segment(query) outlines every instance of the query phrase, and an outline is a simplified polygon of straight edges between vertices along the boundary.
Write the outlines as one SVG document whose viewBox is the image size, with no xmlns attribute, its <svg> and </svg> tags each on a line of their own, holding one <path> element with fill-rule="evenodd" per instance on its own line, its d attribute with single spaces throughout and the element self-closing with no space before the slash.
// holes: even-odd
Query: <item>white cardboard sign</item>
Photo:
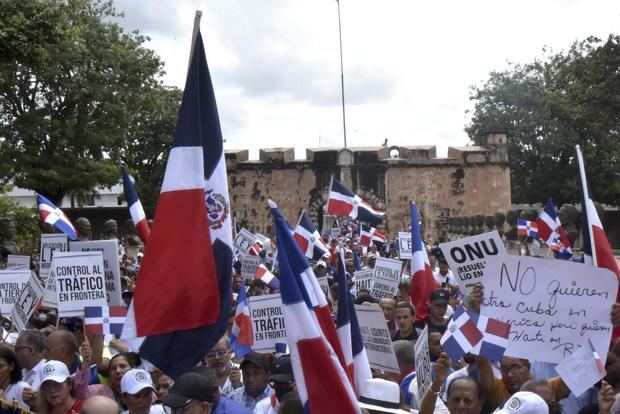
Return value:
<svg viewBox="0 0 620 414">
<path fill-rule="evenodd" d="M 374 278 L 374 269 L 368 269 L 364 270 L 354 271 L 354 279 L 357 292 L 362 288 L 369 289 L 367 290 L 371 291 Z"/>
<path fill-rule="evenodd" d="M 419 392 L 418 395 L 422 397 L 424 396 L 431 385 L 432 381 L 432 368 L 430 360 L 428 341 L 428 324 L 421 333 L 416 343 L 414 348 L 416 367 L 416 378 Z"/>
<path fill-rule="evenodd" d="M 496 256 L 505 256 L 508 254 L 497 230 L 445 243 L 439 245 L 453 273 L 461 292 L 465 294 L 469 294 L 475 284 L 481 281 L 484 271 L 487 259 Z"/>
<path fill-rule="evenodd" d="M 397 292 L 399 283 L 401 279 L 402 262 L 398 260 L 381 257 L 377 257 L 375 263 L 373 278 L 373 283 L 371 293 L 375 298 L 391 298 L 395 296 Z"/>
<path fill-rule="evenodd" d="M 608 270 L 578 263 L 521 256 L 495 256 L 487 258 L 482 282 L 485 288 L 481 313 L 511 324 L 510 339 L 505 355 L 553 363 L 558 363 L 587 343 L 589 337 L 604 363 L 612 334 L 611 307 L 615 301 L 618 284 L 615 274 Z"/>
<path fill-rule="evenodd" d="M 400 372 L 396 358 L 393 350 L 391 338 L 383 312 L 379 307 L 360 305 L 354 305 L 357 317 L 363 342 L 371 368 L 379 369 L 385 371 L 396 372 Z"/>
<path fill-rule="evenodd" d="M 262 295 L 249 297 L 250 316 L 252 320 L 252 325 L 254 340 L 254 350 L 261 353 L 274 352 L 276 347 L 276 343 L 287 343 L 287 338 L 284 319 L 283 307 L 280 294 Z"/>
<path fill-rule="evenodd" d="M 399 250 L 399 255 L 401 259 L 412 259 L 412 236 L 411 232 L 398 232 Z"/>
<path fill-rule="evenodd" d="M 254 244 L 256 240 L 256 238 L 252 233 L 245 229 L 241 229 L 241 230 L 237 235 L 234 241 L 234 247 L 242 253 L 242 254 L 247 255 Z"/>
<path fill-rule="evenodd" d="M 40 268 L 39 275 L 44 281 L 49 275 L 52 259 L 54 252 L 66 252 L 68 249 L 68 238 L 66 234 L 51 233 L 49 234 L 41 234 L 40 261 Z"/>
<path fill-rule="evenodd" d="M 9 314 L 21 292 L 32 275 L 30 270 L 0 270 L 0 311 L 4 316 Z"/>
<path fill-rule="evenodd" d="M 29 319 L 32 315 L 37 304 L 43 296 L 44 289 L 38 277 L 32 272 L 30 278 L 21 292 L 11 311 L 11 318 L 17 330 L 21 331 L 25 329 Z"/>
<path fill-rule="evenodd" d="M 102 252 L 105 277 L 106 295 L 106 299 L 109 306 L 119 306 L 123 305 L 121 297 L 122 292 L 120 276 L 120 269 L 118 251 L 118 241 L 114 239 L 110 240 L 104 240 L 73 242 L 70 243 L 70 251 L 75 252 L 89 252 L 98 251 Z"/>
<path fill-rule="evenodd" d="M 241 275 L 245 278 L 243 279 L 249 280 L 254 279 L 256 271 L 261 262 L 261 258 L 257 256 L 251 256 L 242 256 L 241 261 L 242 266 L 241 269 Z"/>
<path fill-rule="evenodd" d="M 22 255 L 11 255 L 9 254 L 7 258 L 7 269 L 15 270 L 19 270 L 30 269 L 30 256 Z"/>
</svg>

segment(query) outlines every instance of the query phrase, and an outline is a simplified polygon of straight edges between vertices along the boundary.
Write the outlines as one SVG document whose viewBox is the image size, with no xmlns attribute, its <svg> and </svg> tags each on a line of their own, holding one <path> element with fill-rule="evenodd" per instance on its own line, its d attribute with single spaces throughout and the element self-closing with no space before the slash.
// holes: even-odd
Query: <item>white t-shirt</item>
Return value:
<svg viewBox="0 0 620 414">
<path fill-rule="evenodd" d="M 253 414 L 278 414 L 279 406 L 279 401 L 275 398 L 271 398 L 274 396 L 270 396 L 263 399 L 259 401 L 256 405 L 254 409 Z M 274 405 L 275 402 L 275 407 Z"/>
<path fill-rule="evenodd" d="M 19 381 L 19 382 L 9 385 L 5 391 L 5 397 L 7 401 L 15 401 L 21 406 L 25 408 L 30 409 L 28 405 L 23 401 L 23 390 L 26 388 L 31 388 L 29 384 L 23 381 Z"/>
<path fill-rule="evenodd" d="M 436 281 L 439 285 L 446 283 L 452 285 L 456 285 L 456 282 L 453 274 L 451 270 L 448 270 L 447 274 L 444 276 L 438 271 L 433 273 L 433 275 Z"/>
<path fill-rule="evenodd" d="M 34 392 L 38 391 L 40 386 L 41 381 L 40 380 L 41 376 L 41 372 L 46 362 L 43 358 L 39 363 L 29 370 L 24 369 L 23 376 L 23 382 L 26 382 L 32 390 Z"/>
</svg>

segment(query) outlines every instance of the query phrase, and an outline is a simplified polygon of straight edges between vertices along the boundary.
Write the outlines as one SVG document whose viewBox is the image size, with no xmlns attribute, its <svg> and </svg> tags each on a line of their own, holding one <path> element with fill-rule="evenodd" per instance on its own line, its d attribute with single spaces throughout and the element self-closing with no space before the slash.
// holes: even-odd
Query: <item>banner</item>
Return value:
<svg viewBox="0 0 620 414">
<path fill-rule="evenodd" d="M 493 231 L 478 235 L 440 244 L 439 246 L 456 280 L 462 294 L 469 294 L 475 284 L 481 282 L 487 258 L 498 256 L 504 256 L 508 255 L 505 247 L 497 231 Z"/>
<path fill-rule="evenodd" d="M 393 350 L 391 338 L 383 312 L 379 307 L 360 305 L 355 305 L 355 309 L 364 345 L 371 368 L 379 369 L 385 371 L 400 373 L 395 355 Z"/>
<path fill-rule="evenodd" d="M 398 232 L 399 250 L 399 257 L 402 259 L 412 259 L 412 236 L 411 232 Z"/>
<path fill-rule="evenodd" d="M 612 331 L 610 316 L 612 305 L 615 301 L 618 284 L 616 276 L 609 270 L 567 261 L 542 259 L 524 256 L 494 256 L 487 259 L 482 282 L 484 286 L 484 298 L 481 313 L 511 324 L 510 341 L 504 355 L 553 363 L 558 363 L 583 346 L 588 346 L 587 339 L 591 340 L 604 362 L 606 358 Z"/>
<path fill-rule="evenodd" d="M 74 242 L 70 242 L 70 251 L 75 252 L 84 252 L 99 251 L 102 253 L 105 276 L 106 299 L 109 306 L 119 306 L 124 305 L 121 298 L 122 292 L 120 275 L 120 269 L 118 251 L 118 241 L 114 239 L 110 240 L 102 240 Z"/>
<path fill-rule="evenodd" d="M 31 270 L 0 270 L 0 312 L 4 315 L 8 315 L 20 294 L 31 276 Z"/>
<path fill-rule="evenodd" d="M 52 270 L 55 276 L 58 310 L 59 316 L 83 316 L 85 306 L 107 306 L 106 298 L 105 283 L 103 260 L 101 252 L 56 252 L 53 259 Z"/>
<path fill-rule="evenodd" d="M 357 291 L 363 288 L 367 289 L 371 291 L 374 278 L 374 269 L 368 269 L 364 270 L 354 271 L 354 279 Z"/>
<path fill-rule="evenodd" d="M 6 270 L 19 270 L 30 269 L 30 256 L 22 255 L 13 255 L 9 254 L 7 258 L 7 263 Z"/>
<path fill-rule="evenodd" d="M 18 332 L 25 329 L 28 321 L 32 315 L 37 304 L 43 296 L 44 289 L 38 277 L 32 272 L 28 281 L 25 285 L 11 310 L 11 319 Z"/>
<path fill-rule="evenodd" d="M 374 281 L 372 286 L 371 295 L 376 298 L 392 298 L 396 295 L 401 276 L 402 262 L 398 260 L 380 257 L 377 257 L 375 263 L 373 278 Z"/>
<path fill-rule="evenodd" d="M 241 256 L 241 275 L 247 280 L 253 280 L 255 276 L 256 271 L 261 262 L 261 258 L 257 256 L 246 256 Z"/>
<path fill-rule="evenodd" d="M 255 236 L 252 233 L 245 229 L 241 229 L 237 235 L 233 243 L 235 248 L 241 252 L 242 254 L 247 255 L 254 244 L 256 240 Z"/>
<path fill-rule="evenodd" d="M 39 275 L 42 280 L 45 280 L 49 275 L 53 253 L 57 251 L 62 252 L 66 252 L 68 249 L 68 237 L 64 234 L 50 233 L 52 234 L 41 234 L 40 261 L 40 268 Z"/>
<path fill-rule="evenodd" d="M 414 352 L 415 354 L 416 377 L 418 388 L 418 394 L 422 399 L 432 384 L 432 368 L 430 358 L 428 343 L 428 324 L 421 333 L 415 344 Z"/>
<path fill-rule="evenodd" d="M 281 297 L 279 293 L 277 294 L 254 296 L 248 298 L 254 338 L 254 351 L 263 353 L 275 352 L 276 343 L 287 343 Z"/>
</svg>

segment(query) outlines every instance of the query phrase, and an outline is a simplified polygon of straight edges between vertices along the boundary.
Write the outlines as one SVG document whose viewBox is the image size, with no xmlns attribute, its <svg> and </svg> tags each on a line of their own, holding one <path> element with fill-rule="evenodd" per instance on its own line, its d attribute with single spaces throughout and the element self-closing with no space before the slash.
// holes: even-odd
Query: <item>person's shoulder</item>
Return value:
<svg viewBox="0 0 620 414">
<path fill-rule="evenodd" d="M 162 404 L 152 404 L 150 409 L 149 414 L 166 414 L 166 412 Z"/>
<path fill-rule="evenodd" d="M 249 414 L 250 412 L 246 407 L 231 399 L 226 397 L 221 396 L 219 402 L 218 406 L 220 403 L 226 410 L 226 414 Z M 258 402 L 257 405 L 258 408 Z"/>
</svg>

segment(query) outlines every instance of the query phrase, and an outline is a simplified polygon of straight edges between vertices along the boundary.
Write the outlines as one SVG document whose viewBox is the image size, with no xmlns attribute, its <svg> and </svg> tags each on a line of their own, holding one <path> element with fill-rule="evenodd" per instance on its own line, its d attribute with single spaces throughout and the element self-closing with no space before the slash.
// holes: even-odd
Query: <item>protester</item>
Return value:
<svg viewBox="0 0 620 414">
<path fill-rule="evenodd" d="M 445 331 L 449 320 L 446 316 L 448 309 L 448 305 L 450 297 L 450 293 L 445 289 L 434 289 L 429 298 L 429 307 L 430 311 L 426 321 L 416 320 L 416 328 L 422 330 L 426 324 L 430 331 L 435 331 L 443 334 Z"/>
<path fill-rule="evenodd" d="M 399 281 L 398 288 L 398 292 L 396 300 L 399 302 L 405 302 L 409 303 L 410 301 L 410 295 L 411 285 L 410 280 L 406 279 Z"/>
<path fill-rule="evenodd" d="M 278 414 L 305 414 L 304 408 L 302 404 L 299 396 L 296 390 L 284 395 L 280 404 Z"/>
<path fill-rule="evenodd" d="M 6 347 L 0 347 L 0 399 L 8 401 L 13 401 L 20 405 L 21 407 L 29 409 L 28 405 L 24 399 L 24 391 L 31 391 L 30 385 L 22 380 L 22 371 L 14 351 Z M 31 395 L 27 392 L 25 397 L 31 397 Z"/>
<path fill-rule="evenodd" d="M 78 398 L 71 392 L 71 384 L 70 373 L 66 365 L 60 361 L 50 360 L 45 363 L 41 371 L 41 380 L 37 408 L 37 413 L 42 414 L 75 414 L 79 413 L 84 400 Z"/>
<path fill-rule="evenodd" d="M 483 404 L 477 384 L 472 379 L 473 387 L 470 382 L 466 380 L 462 386 L 460 380 L 464 378 L 471 379 L 468 377 L 463 377 L 453 380 L 448 389 L 448 394 L 447 407 L 439 397 L 445 384 L 446 379 L 450 372 L 450 361 L 446 353 L 442 352 L 434 365 L 434 372 L 433 381 L 417 407 L 415 401 L 419 399 L 417 387 L 412 390 L 412 405 L 419 409 L 420 414 L 442 413 L 459 414 L 480 414 Z"/>
<path fill-rule="evenodd" d="M 273 388 L 269 385 L 270 373 L 270 362 L 267 355 L 256 352 L 251 352 L 244 357 L 240 365 L 242 373 L 243 383 L 243 387 L 234 390 L 229 396 L 232 400 L 237 402 L 244 406 L 250 410 L 254 410 L 257 403 L 261 400 L 274 394 Z"/>
<path fill-rule="evenodd" d="M 242 387 L 240 369 L 234 366 L 231 360 L 232 354 L 230 347 L 230 339 L 227 335 L 221 338 L 205 356 L 206 365 L 210 367 L 215 371 L 220 392 L 224 396 L 228 397 L 234 390 Z"/>
<path fill-rule="evenodd" d="M 547 380 L 528 380 L 521 386 L 520 391 L 527 391 L 532 392 L 540 396 L 547 404 L 549 408 L 549 414 L 560 414 L 562 411 L 562 407 L 557 403 L 554 392 Z"/>
<path fill-rule="evenodd" d="M 49 335 L 46 339 L 45 350 L 45 355 L 46 359 L 62 361 L 68 368 L 71 374 L 78 371 L 80 367 L 80 361 L 78 356 L 79 344 L 74 334 L 67 330 L 56 330 Z"/>
<path fill-rule="evenodd" d="M 498 414 L 548 414 L 549 410 L 546 402 L 538 395 L 532 392 L 525 391 L 521 391 L 514 394 L 506 403 L 502 409 L 495 412 Z"/>
<path fill-rule="evenodd" d="M 127 409 L 123 414 L 164 414 L 163 407 L 159 404 L 152 404 L 155 391 L 150 374 L 142 369 L 131 369 L 122 376 L 121 383 L 121 398 Z"/>
<path fill-rule="evenodd" d="M 176 412 L 186 414 L 212 414 L 212 408 L 213 388 L 207 379 L 198 373 L 191 372 L 182 375 L 176 379 L 174 384 L 169 391 L 162 399 L 165 405 Z"/>
<path fill-rule="evenodd" d="M 295 382 L 290 357 L 291 356 L 285 355 L 275 359 L 271 365 L 270 385 L 275 391 L 275 393 L 269 397 L 267 397 L 257 403 L 253 414 L 277 414 L 279 409 L 279 405 L 283 397 L 289 393 L 295 390 Z"/>
<path fill-rule="evenodd" d="M 15 352 L 18 363 L 24 369 L 23 378 L 24 382 L 28 383 L 32 392 L 38 391 L 40 383 L 41 370 L 45 362 L 43 354 L 45 350 L 45 345 L 46 339 L 43 333 L 37 330 L 29 329 L 21 332 L 18 337 L 15 346 Z M 32 393 L 28 396 L 32 397 Z"/>
<path fill-rule="evenodd" d="M 120 353 L 113 356 L 110 361 L 110 366 L 109 375 L 111 383 L 111 388 L 113 392 L 114 399 L 126 409 L 127 408 L 122 398 L 122 393 L 121 384 L 123 376 L 129 371 L 134 368 L 136 368 L 140 365 L 141 361 L 137 353 L 131 352 L 123 352 L 125 353 Z"/>
<path fill-rule="evenodd" d="M 398 384 L 393 382 L 378 378 L 367 379 L 362 387 L 359 398 L 359 403 L 360 407 L 367 410 L 369 414 L 380 413 L 409 414 L 409 411 L 402 409 L 400 401 L 400 390 Z"/>
<path fill-rule="evenodd" d="M 381 298 L 379 304 L 383 311 L 384 315 L 390 334 L 390 336 L 394 336 L 397 330 L 395 319 L 395 308 L 397 303 L 394 299 L 390 298 Z"/>
<path fill-rule="evenodd" d="M 447 289 L 451 291 L 458 289 L 456 281 L 452 272 L 449 268 L 448 262 L 444 259 L 440 259 L 439 264 L 438 271 L 433 273 L 433 275 L 438 285 L 443 288 Z"/>
<path fill-rule="evenodd" d="M 80 414 L 122 414 L 122 407 L 112 399 L 107 397 L 103 396 L 96 395 L 91 397 L 84 401 L 81 409 Z"/>
<path fill-rule="evenodd" d="M 205 378 L 208 382 L 208 386 L 210 391 L 207 399 L 212 402 L 212 414 L 249 414 L 250 412 L 247 408 L 236 402 L 220 394 L 220 389 L 217 382 L 217 377 L 213 368 L 206 366 L 197 368 L 192 371 L 198 374 Z"/>
<path fill-rule="evenodd" d="M 161 401 L 162 396 L 166 394 L 173 383 L 172 379 L 168 376 L 162 373 L 158 376 L 156 381 L 155 383 L 155 387 L 158 399 L 160 399 Z"/>
<path fill-rule="evenodd" d="M 415 342 L 406 340 L 397 340 L 392 343 L 393 350 L 397 361 L 400 373 L 400 378 L 399 385 L 404 398 L 404 404 L 407 406 L 411 406 L 411 394 L 409 390 L 410 385 L 416 380 L 415 359 Z"/>
<path fill-rule="evenodd" d="M 392 338 L 392 341 L 396 341 L 402 339 L 412 341 L 417 340 L 418 335 L 414 327 L 415 313 L 412 305 L 407 302 L 397 302 L 395 310 L 395 319 L 399 328 Z"/>
</svg>

